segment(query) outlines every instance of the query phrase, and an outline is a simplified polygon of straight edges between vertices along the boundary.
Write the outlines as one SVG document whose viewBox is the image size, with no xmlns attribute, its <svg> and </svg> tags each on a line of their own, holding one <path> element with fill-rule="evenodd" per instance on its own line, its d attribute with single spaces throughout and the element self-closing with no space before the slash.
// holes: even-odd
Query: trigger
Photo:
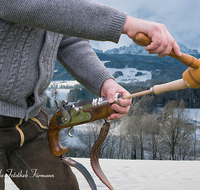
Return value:
<svg viewBox="0 0 200 190">
<path fill-rule="evenodd" d="M 73 126 L 68 129 L 68 135 L 72 138 L 75 136 L 71 135 L 70 131 L 73 129 Z"/>
</svg>

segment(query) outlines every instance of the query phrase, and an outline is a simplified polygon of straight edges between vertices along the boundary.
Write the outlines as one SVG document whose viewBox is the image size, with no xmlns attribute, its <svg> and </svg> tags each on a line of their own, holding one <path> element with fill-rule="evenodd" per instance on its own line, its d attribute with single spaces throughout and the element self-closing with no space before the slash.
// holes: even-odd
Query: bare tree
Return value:
<svg viewBox="0 0 200 190">
<path fill-rule="evenodd" d="M 133 159 L 137 159 L 138 157 L 142 158 L 143 160 L 144 156 L 143 140 L 143 134 L 142 127 L 141 123 L 142 115 L 138 115 L 134 114 L 137 112 L 134 112 L 128 117 L 122 120 L 121 125 L 125 130 L 125 137 L 127 138 L 123 139 L 127 141 L 127 147 L 129 144 L 130 154 L 131 155 L 130 158 Z M 121 150 L 125 150 L 124 149 L 121 142 Z M 121 141 L 122 139 L 123 138 L 119 139 Z M 139 157 L 139 152 L 140 152 L 140 156 Z"/>
<path fill-rule="evenodd" d="M 86 157 L 90 157 L 90 154 L 93 146 L 97 139 L 98 138 L 101 127 L 102 126 L 101 121 L 97 121 L 89 123 L 84 126 L 84 129 L 82 129 L 81 136 L 79 136 L 79 137 L 81 141 L 84 145 L 85 147 L 84 154 Z"/>
<path fill-rule="evenodd" d="M 175 101 L 171 101 L 166 104 L 160 123 L 161 130 L 162 140 L 167 146 L 169 151 L 170 159 L 175 160 L 182 155 L 183 157 L 181 158 L 184 158 L 185 154 L 186 151 L 187 153 L 190 146 L 191 148 L 191 141 L 193 133 L 193 128 L 191 124 L 188 119 L 186 110 L 185 109 L 183 100 L 179 102 Z"/>
<path fill-rule="evenodd" d="M 134 125 L 134 129 L 137 129 L 137 133 L 136 133 L 140 143 L 140 158 L 143 159 L 144 159 L 144 149 L 145 137 L 144 137 L 146 129 L 148 125 L 148 120 L 145 119 L 146 115 L 152 113 L 155 107 L 155 98 L 152 96 L 143 96 L 138 102 L 134 104 L 132 116 L 133 122 L 135 126 Z M 136 140 L 135 136 L 134 139 L 135 140 Z"/>
<path fill-rule="evenodd" d="M 143 117 L 143 122 L 146 127 L 145 130 L 145 134 L 147 138 L 148 143 L 147 144 L 147 148 L 150 152 L 151 158 L 156 161 L 159 147 L 160 135 L 160 130 L 159 125 L 156 119 L 156 115 L 154 111 L 152 114 L 145 114 Z"/>
<path fill-rule="evenodd" d="M 197 139 L 197 133 L 198 125 L 198 121 L 197 117 L 198 119 L 198 114 L 199 110 L 195 110 L 195 117 L 194 132 L 194 145 L 193 156 L 195 161 L 196 159 L 196 153 Z"/>
</svg>

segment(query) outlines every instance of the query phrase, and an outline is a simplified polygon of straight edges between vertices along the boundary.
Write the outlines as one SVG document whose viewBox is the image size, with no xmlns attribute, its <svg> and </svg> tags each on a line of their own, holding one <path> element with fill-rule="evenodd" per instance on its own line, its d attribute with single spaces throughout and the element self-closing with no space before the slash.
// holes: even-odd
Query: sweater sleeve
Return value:
<svg viewBox="0 0 200 190">
<path fill-rule="evenodd" d="M 98 3 L 92 0 L 26 0 L 0 0 L 0 18 L 6 20 L 13 22 L 54 32 L 64 34 L 70 36 L 74 36 L 83 38 L 88 39 L 106 41 L 111 41 L 117 43 L 121 34 L 126 18 L 127 14 L 112 7 Z"/>
<path fill-rule="evenodd" d="M 58 60 L 71 75 L 78 81 L 94 94 L 98 96 L 100 95 L 100 90 L 103 83 L 106 80 L 113 77 L 112 75 L 102 63 L 99 59 L 96 54 L 93 50 L 88 40 L 86 40 L 74 37 L 70 37 L 64 36 L 59 48 L 58 55 Z"/>
</svg>

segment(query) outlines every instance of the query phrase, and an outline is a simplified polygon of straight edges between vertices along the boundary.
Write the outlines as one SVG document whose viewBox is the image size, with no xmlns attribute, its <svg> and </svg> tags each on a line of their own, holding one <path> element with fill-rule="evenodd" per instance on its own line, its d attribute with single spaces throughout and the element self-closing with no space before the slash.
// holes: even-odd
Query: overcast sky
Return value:
<svg viewBox="0 0 200 190">
<path fill-rule="evenodd" d="M 181 42 L 182 43 L 189 48 L 196 49 L 200 52 L 200 0 L 95 0 L 95 1 L 115 7 L 127 13 L 131 16 L 143 19 L 157 22 L 164 23 L 169 31 L 177 42 Z M 124 45 L 128 46 L 133 42 L 129 38 L 124 35 L 123 34 L 118 44 L 110 42 L 97 42 L 91 41 L 94 48 L 100 49 L 104 51 L 115 47 L 117 48 Z"/>
</svg>

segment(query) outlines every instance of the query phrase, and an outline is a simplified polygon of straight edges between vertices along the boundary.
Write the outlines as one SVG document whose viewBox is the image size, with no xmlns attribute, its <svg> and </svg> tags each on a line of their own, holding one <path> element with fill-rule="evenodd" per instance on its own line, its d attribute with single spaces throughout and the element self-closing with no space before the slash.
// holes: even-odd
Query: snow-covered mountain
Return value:
<svg viewBox="0 0 200 190">
<path fill-rule="evenodd" d="M 175 80 L 181 78 L 182 74 L 187 68 L 184 64 L 177 60 L 168 56 L 161 59 L 155 54 L 152 57 L 145 49 L 145 47 L 139 46 L 133 42 L 130 46 L 125 46 L 118 48 L 111 49 L 104 52 L 102 50 L 94 49 L 94 50 L 99 58 L 111 72 L 117 80 L 117 82 L 121 82 L 125 83 L 130 82 L 145 82 L 146 80 L 169 81 Z M 64 69 L 61 64 L 56 61 L 55 68 L 54 76 L 52 80 L 57 81 L 74 80 L 72 76 Z M 182 53 L 191 54 L 197 58 L 200 58 L 200 55 L 197 49 L 190 49 L 183 45 L 184 44 L 179 43 L 180 48 Z"/>
<path fill-rule="evenodd" d="M 107 54 L 126 54 L 141 55 L 149 55 L 147 51 L 146 52 L 145 47 L 139 46 L 137 44 L 133 43 L 129 46 L 123 46 L 119 48 L 114 48 L 110 50 L 105 51 L 104 53 Z"/>
<path fill-rule="evenodd" d="M 125 54 L 142 55 L 146 55 L 146 56 L 150 54 L 145 50 L 145 47 L 139 46 L 133 42 L 130 46 L 123 46 L 119 48 L 115 48 L 110 50 L 105 51 L 104 53 L 107 54 Z M 181 43 L 178 43 L 178 44 L 180 47 L 182 53 L 191 54 L 197 54 L 199 53 L 198 50 L 194 49 L 190 49 L 186 47 L 186 46 Z M 93 50 L 97 53 L 102 53 L 102 50 L 99 50 L 95 49 Z"/>
</svg>

